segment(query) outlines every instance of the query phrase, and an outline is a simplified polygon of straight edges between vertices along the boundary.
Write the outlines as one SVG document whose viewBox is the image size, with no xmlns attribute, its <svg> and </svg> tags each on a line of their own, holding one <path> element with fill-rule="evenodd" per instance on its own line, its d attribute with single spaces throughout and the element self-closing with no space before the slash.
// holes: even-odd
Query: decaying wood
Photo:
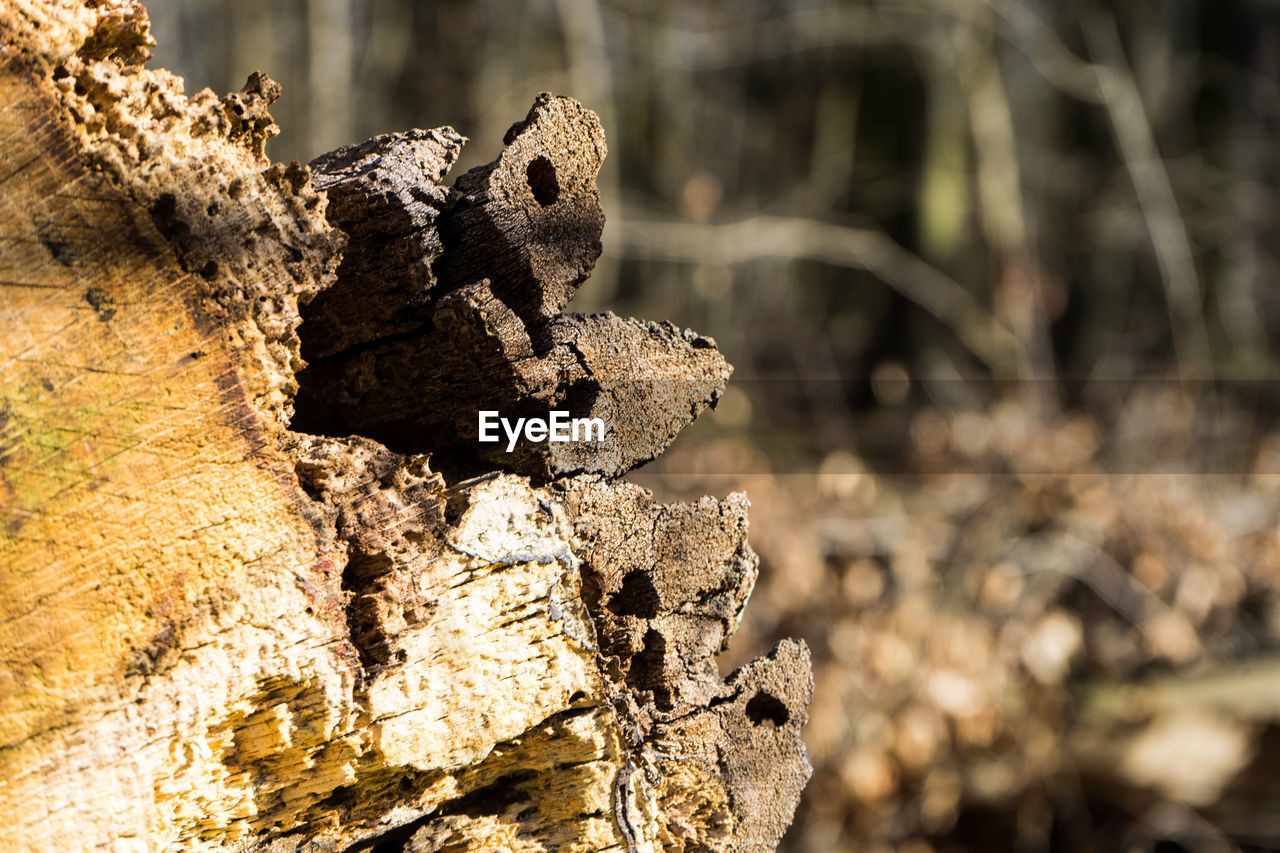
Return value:
<svg viewBox="0 0 1280 853">
<path fill-rule="evenodd" d="M 616 476 L 656 457 L 697 414 L 718 399 L 730 370 L 711 340 L 666 324 L 643 323 L 606 313 L 588 316 L 560 313 L 597 261 L 604 218 L 594 183 L 606 150 L 603 133 L 595 114 L 568 98 L 542 95 L 506 136 L 508 146 L 498 159 L 459 178 L 452 199 L 438 186 L 464 141 L 450 129 L 391 134 L 320 157 L 312 165 L 317 186 L 327 190 L 337 209 L 334 220 L 351 237 L 335 284 L 305 309 L 308 369 L 302 374 L 296 426 L 316 433 L 369 435 L 404 453 L 432 450 L 451 473 L 474 474 L 497 466 L 544 479 L 578 472 Z M 603 444 L 524 444 L 509 453 L 505 442 L 477 444 L 477 412 L 495 410 L 511 417 L 541 417 L 560 409 L 577 418 L 600 418 L 612 428 Z"/>
<path fill-rule="evenodd" d="M 601 218 L 594 182 L 605 147 L 596 116 L 569 99 L 540 96 L 496 162 L 443 185 L 463 139 L 449 129 L 388 135 L 320 157 L 313 168 L 272 165 L 263 154 L 278 86 L 258 74 L 236 95 L 183 94 L 179 78 L 144 66 L 150 43 L 144 11 L 131 1 L 15 0 L 1 8 L 0 135 L 5 148 L 0 209 L 0 786 L 4 846 L 15 849 L 524 850 L 770 850 L 785 829 L 809 770 L 799 738 L 811 687 L 805 648 L 789 641 L 724 680 L 713 663 L 740 617 L 755 576 L 743 495 L 667 506 L 612 478 L 654 456 L 721 390 L 729 370 L 708 339 L 664 325 L 562 312 L 598 256 Z M 474 443 L 477 407 L 518 414 L 560 409 L 605 416 L 617 430 L 601 445 L 540 445 L 509 455 Z"/>
</svg>

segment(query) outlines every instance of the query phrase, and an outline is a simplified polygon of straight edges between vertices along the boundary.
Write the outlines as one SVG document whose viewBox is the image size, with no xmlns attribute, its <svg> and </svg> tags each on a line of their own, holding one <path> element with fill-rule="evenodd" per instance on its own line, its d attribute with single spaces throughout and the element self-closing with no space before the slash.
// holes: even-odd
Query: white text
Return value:
<svg viewBox="0 0 1280 853">
<path fill-rule="evenodd" d="M 605 422 L 600 418 L 571 418 L 567 411 L 552 410 L 546 419 L 534 417 L 510 419 L 501 417 L 496 410 L 479 411 L 479 442 L 500 442 L 498 431 L 499 425 L 507 439 L 506 453 L 512 452 L 522 433 L 528 442 L 560 442 L 603 441 L 606 433 Z"/>
</svg>

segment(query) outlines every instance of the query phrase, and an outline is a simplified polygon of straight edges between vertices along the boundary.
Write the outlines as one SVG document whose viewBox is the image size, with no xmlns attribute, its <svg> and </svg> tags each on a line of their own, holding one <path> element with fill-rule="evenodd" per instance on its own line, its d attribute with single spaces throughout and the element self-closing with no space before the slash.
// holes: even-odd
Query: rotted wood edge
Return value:
<svg viewBox="0 0 1280 853">
<path fill-rule="evenodd" d="M 231 557 L 207 570 L 199 596 L 187 589 L 164 614 L 152 607 L 110 630 L 119 651 L 80 673 L 80 692 L 51 696 L 27 682 L 6 709 L 4 761 L 11 837 L 37 850 L 58 839 L 196 849 L 441 849 L 772 849 L 787 824 L 809 770 L 799 738 L 811 685 L 804 646 L 788 642 L 724 681 L 712 662 L 739 618 L 755 575 L 742 496 L 666 507 L 609 478 L 675 437 L 590 470 L 579 461 L 524 461 L 516 473 L 446 481 L 416 447 L 402 454 L 360 434 L 309 435 L 287 429 L 301 358 L 297 306 L 338 280 L 343 235 L 327 223 L 325 194 L 312 189 L 306 168 L 267 162 L 261 146 L 275 129 L 265 108 L 279 88 L 257 74 L 238 96 L 182 95 L 175 77 L 143 68 L 149 42 L 144 11 L 133 2 L 84 3 L 15 3 L 3 16 L 7 87 L 26 91 L 31 110 L 9 116 L 10 128 L 40 124 L 32 144 L 58 152 L 47 165 L 49 186 L 87 185 L 116 206 L 92 215 L 78 208 L 76 250 L 50 269 L 48 286 L 91 311 L 76 326 L 110 359 L 124 359 L 157 316 L 182 314 L 194 348 L 156 381 L 158 393 L 188 393 L 210 421 L 171 439 L 193 470 L 227 484 L 265 470 L 279 494 L 256 509 L 264 558 Z M 559 313 L 583 275 L 577 254 L 541 300 L 524 305 L 493 290 L 501 272 L 472 281 L 452 273 L 439 295 L 407 308 L 500 319 L 457 326 L 503 346 L 522 339 L 492 331 L 519 322 L 537 364 L 589 325 L 616 326 L 638 350 L 698 365 L 696 399 L 710 404 L 728 371 L 705 338 L 676 330 Z M 101 235 L 114 230 L 124 247 L 146 246 L 148 287 L 135 288 L 105 267 Z M 79 537 L 95 534 L 87 477 L 57 495 L 57 508 L 75 510 Z M 59 570 L 16 534 L 3 542 L 14 564 L 52 577 Z M 42 221 L 14 213 L 14 227 L 35 233 L 68 209 L 53 197 Z M 420 254 L 408 260 L 422 292 L 444 280 Z M 132 448 L 112 475 L 125 483 L 148 463 Z M 137 745 L 126 760 L 103 761 L 93 741 Z M 191 537 L 172 520 L 146 535 L 160 544 Z M 5 430 L 36 424 L 36 408 L 14 412 Z M 517 400 L 529 398 L 532 371 L 514 372 Z M 214 422 L 233 428 L 224 446 L 207 437 Z M 173 424 L 142 420 L 138 434 L 160 435 Z M 11 634 L 2 639 L 10 658 L 31 643 Z M 35 518 L 55 505 L 39 497 L 22 509 Z M 96 271 L 94 298 L 70 291 Z M 40 399 L 51 413 L 65 396 L 57 386 Z M 467 245 L 466 229 L 455 229 L 438 244 Z M 294 520 L 312 536 L 277 538 Z M 527 191 L 549 197 L 545 172 L 530 184 Z M 58 235 L 39 243 L 57 261 Z M 107 792 L 96 804 L 82 798 L 89 788 Z M 110 548 L 95 557 L 114 573 Z M 196 365 L 227 366 L 197 378 Z"/>
</svg>

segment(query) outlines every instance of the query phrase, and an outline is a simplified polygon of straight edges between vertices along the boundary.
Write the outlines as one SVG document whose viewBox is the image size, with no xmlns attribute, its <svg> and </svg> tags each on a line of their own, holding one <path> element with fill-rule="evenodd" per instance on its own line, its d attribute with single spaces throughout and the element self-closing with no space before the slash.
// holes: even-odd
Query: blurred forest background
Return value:
<svg viewBox="0 0 1280 853">
<path fill-rule="evenodd" d="M 724 400 L 636 479 L 668 499 L 747 489 L 762 576 L 725 668 L 763 652 L 778 636 L 804 636 L 815 655 L 816 691 L 806 740 L 816 769 L 784 851 L 1280 851 L 1280 501 L 1280 5 L 1270 0 L 844 0 L 533 0 L 154 0 L 151 10 L 159 64 L 185 76 L 188 90 L 234 91 L 258 68 L 284 84 L 272 157 L 301 160 L 384 131 L 449 124 L 472 139 L 456 175 L 497 155 L 503 134 L 542 89 L 575 96 L 602 115 L 611 151 L 600 183 L 607 217 L 603 259 L 572 307 L 669 320 L 714 336 L 738 371 Z"/>
</svg>

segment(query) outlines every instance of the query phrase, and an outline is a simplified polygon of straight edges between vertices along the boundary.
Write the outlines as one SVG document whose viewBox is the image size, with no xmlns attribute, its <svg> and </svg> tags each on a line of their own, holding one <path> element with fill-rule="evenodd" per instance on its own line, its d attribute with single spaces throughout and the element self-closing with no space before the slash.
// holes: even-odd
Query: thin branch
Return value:
<svg viewBox="0 0 1280 853">
<path fill-rule="evenodd" d="M 605 24 L 599 0 L 555 0 L 565 50 L 566 64 L 565 72 L 569 89 L 575 98 L 588 105 L 597 113 L 604 127 L 616 128 L 616 95 L 614 89 L 614 65 L 610 58 L 609 31 Z M 618 206 L 620 157 L 606 158 L 596 181 L 604 209 L 611 210 Z M 595 268 L 592 293 L 595 299 L 607 301 L 617 290 L 617 268 L 609 259 Z M 606 222 L 605 236 L 609 235 L 609 226 Z"/>
<path fill-rule="evenodd" d="M 1014 33 L 1025 33 L 1027 38 L 1006 37 L 1009 43 L 1024 54 L 1033 67 L 1046 81 L 1065 94 L 1085 102 L 1100 104 L 1104 101 L 1099 81 L 1100 68 L 1074 54 L 1062 41 L 1058 33 L 1027 4 L 1018 2 L 1008 3 L 987 1 Z"/>
<path fill-rule="evenodd" d="M 646 33 L 645 42 L 656 47 L 645 61 L 666 68 L 688 71 L 726 69 L 813 50 L 894 43 L 909 41 L 927 16 L 939 14 L 936 10 L 910 4 L 878 4 L 870 7 L 835 7 L 792 12 L 722 28 L 693 28 L 643 20 L 627 11 L 607 6 L 613 28 Z"/>
<path fill-rule="evenodd" d="M 1176 673 L 1140 683 L 1103 681 L 1085 685 L 1082 715 L 1105 717 L 1120 716 L 1132 709 L 1140 696 L 1143 707 L 1153 712 L 1171 709 L 1221 711 L 1247 720 L 1273 722 L 1280 721 L 1280 657 L 1262 656 L 1241 661 L 1215 662 L 1196 674 Z"/>
<path fill-rule="evenodd" d="M 317 153 L 331 149 L 352 138 L 353 78 L 355 62 L 352 28 L 352 8 L 350 0 L 307 0 L 307 84 L 308 104 L 307 125 L 310 147 Z"/>
<path fill-rule="evenodd" d="M 1013 332 L 983 307 L 963 286 L 912 254 L 881 231 L 825 223 L 802 218 L 759 216 L 720 226 L 679 221 L 626 219 L 618 228 L 610 251 L 626 257 L 706 264 L 739 264 L 759 259 L 810 260 L 871 272 L 889 286 L 949 326 L 965 346 L 999 377 L 1019 375 L 1027 361 Z"/>
<path fill-rule="evenodd" d="M 1036 248 L 1029 234 L 1028 215 L 1023 199 L 1022 170 L 1013 113 L 1003 78 L 1000 46 L 985 14 L 971 18 L 951 29 L 956 74 L 965 104 L 974 149 L 980 218 L 988 245 L 998 251 L 1001 262 L 1001 288 L 1007 296 L 997 314 L 1017 336 L 1037 378 L 1050 378 L 1055 374 L 1054 357 L 1043 298 L 1044 284 Z M 1049 385 L 1038 383 L 1033 387 L 1046 392 Z M 1050 396 L 1046 394 L 1040 402 L 1050 404 Z"/>
<path fill-rule="evenodd" d="M 1130 176 L 1150 235 L 1165 291 L 1178 363 L 1185 374 L 1212 375 L 1211 353 L 1201 305 L 1201 293 L 1188 234 L 1135 81 L 1126 63 L 1114 19 L 1110 14 L 1104 12 L 1085 18 L 1083 28 L 1090 50 L 1098 61 L 1096 73 L 1099 92 L 1120 152 Z"/>
</svg>

